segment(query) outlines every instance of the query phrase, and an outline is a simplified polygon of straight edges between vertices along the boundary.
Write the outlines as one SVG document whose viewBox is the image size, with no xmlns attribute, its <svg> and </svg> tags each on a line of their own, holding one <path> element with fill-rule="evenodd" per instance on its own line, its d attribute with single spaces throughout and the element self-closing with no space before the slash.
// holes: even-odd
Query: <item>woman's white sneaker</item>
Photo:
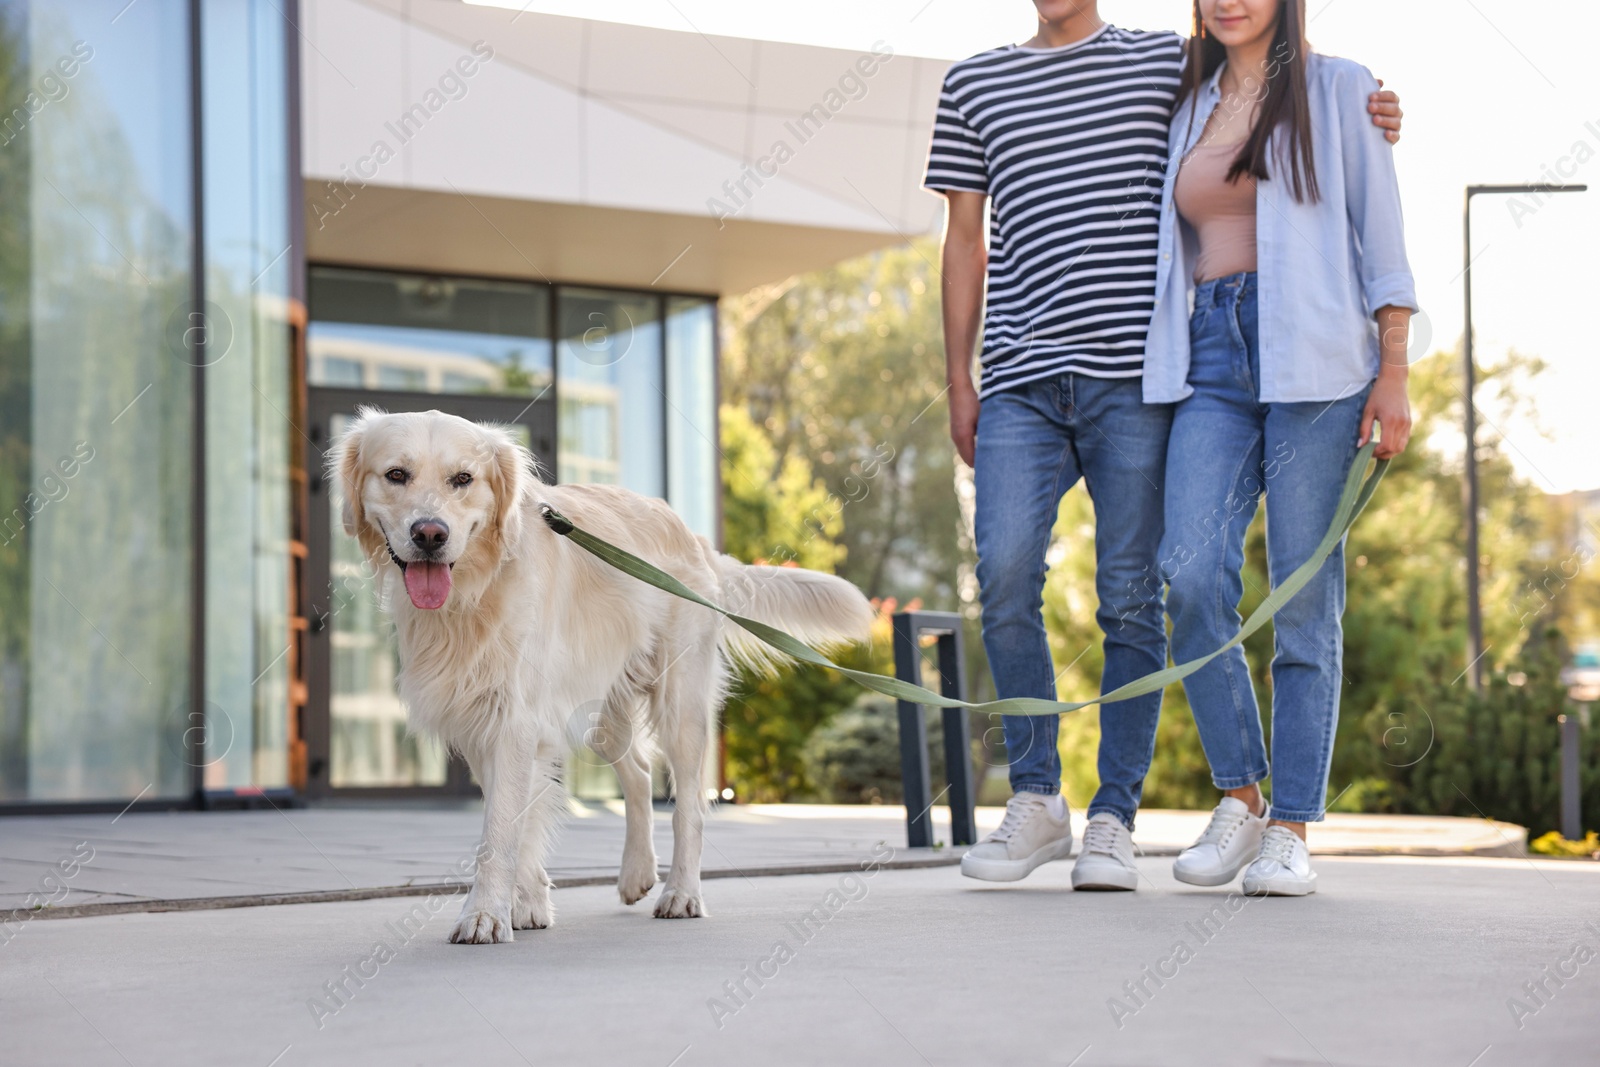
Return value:
<svg viewBox="0 0 1600 1067">
<path fill-rule="evenodd" d="M 1139 878 L 1131 835 L 1119 818 L 1107 812 L 1100 812 L 1091 817 L 1086 826 L 1081 850 L 1072 872 L 1071 879 L 1074 890 L 1135 890 Z"/>
<path fill-rule="evenodd" d="M 1231 882 L 1241 870 L 1258 856 L 1267 820 L 1265 816 L 1252 814 L 1245 802 L 1232 797 L 1224 797 L 1215 809 L 1206 829 L 1196 842 L 1180 854 L 1173 865 L 1173 875 L 1178 881 L 1197 886 L 1218 886 Z"/>
<path fill-rule="evenodd" d="M 1022 879 L 1043 863 L 1070 855 L 1073 842 L 1069 810 L 1059 796 L 1053 798 L 1037 793 L 1017 793 L 1008 801 L 1005 815 L 999 827 L 975 845 L 962 857 L 961 872 L 968 877 L 990 881 L 1013 881 Z M 1051 808 L 1059 806 L 1059 816 Z"/>
<path fill-rule="evenodd" d="M 1285 826 L 1270 826 L 1263 835 L 1258 856 L 1245 871 L 1242 890 L 1248 895 L 1304 896 L 1315 892 L 1316 873 L 1310 867 L 1308 846 L 1299 836 Z"/>
</svg>

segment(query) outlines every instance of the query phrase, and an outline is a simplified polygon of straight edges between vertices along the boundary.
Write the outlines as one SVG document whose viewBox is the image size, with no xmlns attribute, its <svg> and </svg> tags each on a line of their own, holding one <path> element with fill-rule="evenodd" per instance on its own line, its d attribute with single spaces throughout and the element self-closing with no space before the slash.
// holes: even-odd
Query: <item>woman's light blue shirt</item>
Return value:
<svg viewBox="0 0 1600 1067">
<path fill-rule="evenodd" d="M 1367 112 L 1368 96 L 1379 87 L 1368 69 L 1347 59 L 1310 54 L 1306 63 L 1319 200 L 1296 202 L 1287 163 L 1287 140 L 1282 130 L 1274 135 L 1268 162 L 1271 179 L 1257 182 L 1256 206 L 1261 402 L 1333 401 L 1357 392 L 1378 375 L 1380 356 L 1376 311 L 1386 305 L 1417 309 L 1414 285 L 1405 250 L 1400 200 L 1392 149 Z M 1221 97 L 1219 83 L 1224 67 L 1175 112 L 1169 135 L 1169 158 L 1163 186 L 1155 308 L 1146 348 L 1142 391 L 1147 402 L 1173 402 L 1189 396 L 1189 324 L 1197 246 L 1195 235 L 1177 213 L 1173 197 L 1180 162 L 1199 140 L 1208 117 Z"/>
</svg>

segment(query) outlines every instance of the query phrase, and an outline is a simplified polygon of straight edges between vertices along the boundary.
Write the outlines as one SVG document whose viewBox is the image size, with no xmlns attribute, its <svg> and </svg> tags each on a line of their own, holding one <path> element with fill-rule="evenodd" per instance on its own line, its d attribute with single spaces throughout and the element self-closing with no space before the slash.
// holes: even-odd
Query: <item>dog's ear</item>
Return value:
<svg viewBox="0 0 1600 1067">
<path fill-rule="evenodd" d="M 383 413 L 376 408 L 361 407 L 353 423 L 339 436 L 327 453 L 326 464 L 328 477 L 337 481 L 343 502 L 341 516 L 344 533 L 358 539 L 362 537 L 366 524 L 362 495 L 361 461 L 363 440 L 372 420 Z"/>
<path fill-rule="evenodd" d="M 523 527 L 523 507 L 534 483 L 534 477 L 531 472 L 531 456 L 505 429 L 494 428 L 488 430 L 493 450 L 490 466 L 492 486 L 496 502 L 496 533 L 501 543 L 503 554 L 509 554 L 520 539 Z"/>
</svg>

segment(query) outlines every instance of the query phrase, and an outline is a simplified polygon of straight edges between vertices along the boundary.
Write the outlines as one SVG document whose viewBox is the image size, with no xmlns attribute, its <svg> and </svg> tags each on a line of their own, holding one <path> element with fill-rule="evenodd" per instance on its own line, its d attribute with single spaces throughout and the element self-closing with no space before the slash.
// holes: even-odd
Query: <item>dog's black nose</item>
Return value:
<svg viewBox="0 0 1600 1067">
<path fill-rule="evenodd" d="M 449 537 L 449 526 L 441 520 L 430 518 L 416 521 L 411 525 L 411 537 L 414 544 L 423 551 L 430 552 L 436 551 L 444 547 Z"/>
</svg>

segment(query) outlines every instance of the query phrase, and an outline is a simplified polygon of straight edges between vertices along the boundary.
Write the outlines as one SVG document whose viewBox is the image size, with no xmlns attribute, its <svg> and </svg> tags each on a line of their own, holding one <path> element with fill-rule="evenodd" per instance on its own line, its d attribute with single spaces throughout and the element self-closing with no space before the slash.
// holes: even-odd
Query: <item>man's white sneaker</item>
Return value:
<svg viewBox="0 0 1600 1067">
<path fill-rule="evenodd" d="M 1196 842 L 1180 854 L 1173 865 L 1173 875 L 1179 881 L 1198 886 L 1215 886 L 1227 884 L 1258 855 L 1267 817 L 1252 814 L 1244 801 L 1225 796 L 1216 808 L 1206 829 Z"/>
<path fill-rule="evenodd" d="M 1037 793 L 1018 793 L 1008 801 L 1005 815 L 999 827 L 974 846 L 963 857 L 960 870 L 964 876 L 989 881 L 1013 881 L 1022 879 L 1043 863 L 1069 856 L 1073 841 L 1069 811 L 1062 802 L 1059 818 L 1051 809 L 1053 799 Z"/>
<path fill-rule="evenodd" d="M 1246 869 L 1242 888 L 1247 895 L 1304 896 L 1315 892 L 1316 873 L 1310 867 L 1308 847 L 1298 835 L 1283 825 L 1268 827 L 1263 836 L 1258 856 Z"/>
<path fill-rule="evenodd" d="M 1074 890 L 1136 890 L 1139 875 L 1134 860 L 1134 849 L 1129 831 L 1117 816 L 1101 811 L 1089 819 L 1084 832 L 1080 853 L 1072 872 L 1071 879 Z"/>
</svg>

